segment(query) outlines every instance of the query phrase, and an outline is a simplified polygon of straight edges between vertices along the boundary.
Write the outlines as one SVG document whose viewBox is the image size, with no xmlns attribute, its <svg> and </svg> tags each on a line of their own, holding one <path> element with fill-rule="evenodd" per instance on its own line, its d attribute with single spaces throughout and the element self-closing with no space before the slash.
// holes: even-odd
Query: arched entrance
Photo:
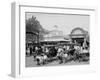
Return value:
<svg viewBox="0 0 100 80">
<path fill-rule="evenodd" d="M 77 43 L 81 45 L 82 47 L 83 45 L 83 43 L 86 38 L 86 37 L 88 34 L 89 33 L 81 28 L 77 27 L 78 28 L 73 29 L 70 34 L 70 37 L 73 43 Z"/>
</svg>

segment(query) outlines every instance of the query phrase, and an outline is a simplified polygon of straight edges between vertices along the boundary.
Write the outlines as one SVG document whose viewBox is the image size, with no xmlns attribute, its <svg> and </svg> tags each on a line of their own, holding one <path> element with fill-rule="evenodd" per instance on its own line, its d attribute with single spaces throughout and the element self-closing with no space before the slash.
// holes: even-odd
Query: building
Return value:
<svg viewBox="0 0 100 80">
<path fill-rule="evenodd" d="M 70 36 L 70 37 L 72 41 L 72 42 L 80 44 L 82 47 L 84 42 L 85 44 L 86 42 L 89 43 L 89 33 L 83 29 L 79 27 L 78 27 L 76 28 L 75 28 L 71 31 Z"/>
<path fill-rule="evenodd" d="M 63 32 L 59 30 L 53 30 L 48 32 L 50 33 L 43 36 L 46 38 L 47 37 L 54 37 L 59 36 L 63 36 Z"/>
<path fill-rule="evenodd" d="M 49 34 L 44 35 L 44 39 L 40 42 L 45 44 L 48 45 L 55 45 L 59 44 L 66 43 L 70 42 L 70 39 L 66 39 L 65 36 L 64 36 L 62 31 L 58 30 L 53 30 L 48 33 Z"/>
</svg>

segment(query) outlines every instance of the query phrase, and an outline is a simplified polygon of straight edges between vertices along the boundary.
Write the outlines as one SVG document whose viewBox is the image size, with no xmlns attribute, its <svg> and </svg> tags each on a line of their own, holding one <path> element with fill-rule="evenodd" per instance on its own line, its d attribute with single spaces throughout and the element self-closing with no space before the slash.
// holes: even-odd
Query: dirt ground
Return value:
<svg viewBox="0 0 100 80">
<path fill-rule="evenodd" d="M 41 66 L 53 66 L 66 65 L 82 65 L 89 64 L 89 61 L 85 62 L 72 61 L 70 61 L 66 63 L 59 64 L 59 62 L 58 61 L 54 61 L 47 64 Z M 28 67 L 38 67 L 38 65 L 36 65 L 36 61 L 33 60 L 33 56 L 28 57 L 24 58 L 26 59 L 25 62 L 26 60 L 25 66 Z"/>
</svg>

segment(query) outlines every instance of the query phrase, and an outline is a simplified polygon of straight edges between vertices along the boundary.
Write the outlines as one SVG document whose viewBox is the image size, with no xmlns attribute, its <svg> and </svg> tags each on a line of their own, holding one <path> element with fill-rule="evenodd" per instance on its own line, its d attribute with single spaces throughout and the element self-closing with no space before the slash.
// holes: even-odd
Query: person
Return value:
<svg viewBox="0 0 100 80">
<path fill-rule="evenodd" d="M 63 47 L 64 51 L 66 50 L 67 46 L 64 45 Z"/>
<path fill-rule="evenodd" d="M 38 51 L 37 55 L 41 55 L 43 53 L 42 50 L 41 46 L 38 47 Z"/>
<path fill-rule="evenodd" d="M 63 50 L 61 46 L 58 48 L 58 53 L 63 52 Z"/>
<path fill-rule="evenodd" d="M 46 47 L 45 51 L 47 55 L 49 53 L 49 49 Z"/>
<path fill-rule="evenodd" d="M 35 48 L 35 51 L 39 50 L 38 49 L 37 45 Z"/>
<path fill-rule="evenodd" d="M 52 55 L 54 55 L 54 51 L 53 47 L 50 47 L 49 55 L 47 55 L 51 58 L 55 56 Z"/>
<path fill-rule="evenodd" d="M 59 64 L 63 63 L 63 59 L 62 56 L 64 53 L 62 46 L 59 46 L 58 51 L 56 52 L 58 52 L 57 56 L 59 60 Z"/>
<path fill-rule="evenodd" d="M 45 47 L 43 46 L 41 46 L 42 52 L 45 53 Z"/>
<path fill-rule="evenodd" d="M 35 52 L 35 46 L 33 46 L 32 51 Z"/>
<path fill-rule="evenodd" d="M 32 55 L 32 51 L 33 53 L 32 47 L 30 47 L 30 55 Z"/>
<path fill-rule="evenodd" d="M 30 53 L 30 48 L 28 46 L 27 50 L 27 54 L 29 57 Z"/>
<path fill-rule="evenodd" d="M 69 49 L 69 53 L 73 56 L 75 51 L 74 45 L 71 45 Z"/>
<path fill-rule="evenodd" d="M 57 54 L 57 49 L 58 48 L 54 47 L 54 56 L 58 55 Z"/>
<path fill-rule="evenodd" d="M 36 55 L 38 55 L 38 51 L 39 49 L 36 45 L 35 50 Z"/>
</svg>

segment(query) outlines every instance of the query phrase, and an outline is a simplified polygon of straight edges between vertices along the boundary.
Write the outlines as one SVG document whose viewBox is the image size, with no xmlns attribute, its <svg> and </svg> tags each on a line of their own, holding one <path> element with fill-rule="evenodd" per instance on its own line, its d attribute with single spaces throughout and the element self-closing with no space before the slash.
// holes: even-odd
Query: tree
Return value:
<svg viewBox="0 0 100 80">
<path fill-rule="evenodd" d="M 32 16 L 32 18 L 30 18 L 27 20 L 26 21 L 26 32 L 31 32 L 35 33 L 39 32 L 39 22 L 35 19 L 37 18 Z"/>
<path fill-rule="evenodd" d="M 26 21 L 26 33 L 33 33 L 37 36 L 38 36 L 40 40 L 43 39 L 43 35 L 48 33 L 48 31 L 44 29 L 43 28 L 39 21 L 35 18 L 37 17 L 32 16 L 32 18 L 30 18 L 27 20 Z"/>
</svg>

